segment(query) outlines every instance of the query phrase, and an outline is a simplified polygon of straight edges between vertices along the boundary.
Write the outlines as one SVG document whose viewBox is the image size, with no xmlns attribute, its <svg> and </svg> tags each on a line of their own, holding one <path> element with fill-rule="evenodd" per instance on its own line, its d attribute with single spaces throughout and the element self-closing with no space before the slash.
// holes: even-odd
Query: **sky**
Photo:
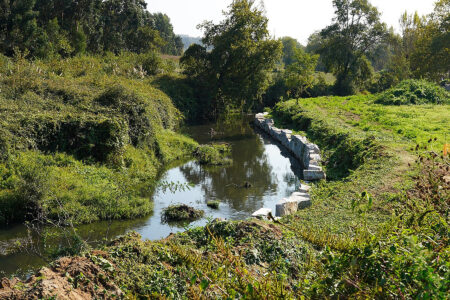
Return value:
<svg viewBox="0 0 450 300">
<path fill-rule="evenodd" d="M 277 38 L 285 36 L 290 36 L 296 39 L 303 44 L 306 44 L 309 36 L 316 31 L 321 29 L 330 24 L 334 13 L 332 4 L 332 0 L 264 0 L 267 16 L 269 19 L 269 29 L 272 35 Z M 167 14 L 170 18 L 176 34 L 185 34 L 194 37 L 198 37 L 202 36 L 202 32 L 195 27 L 199 24 L 206 20 L 211 20 L 218 24 L 223 18 L 222 11 L 228 7 L 233 0 L 147 0 L 148 6 L 148 10 L 153 13 L 160 12 Z M 406 10 L 411 13 L 418 11 L 420 15 L 429 14 L 433 9 L 435 0 L 371 0 L 372 5 L 376 6 L 382 14 L 381 20 L 388 24 L 389 27 L 392 26 L 398 31 L 398 21 L 402 13 Z"/>
</svg>

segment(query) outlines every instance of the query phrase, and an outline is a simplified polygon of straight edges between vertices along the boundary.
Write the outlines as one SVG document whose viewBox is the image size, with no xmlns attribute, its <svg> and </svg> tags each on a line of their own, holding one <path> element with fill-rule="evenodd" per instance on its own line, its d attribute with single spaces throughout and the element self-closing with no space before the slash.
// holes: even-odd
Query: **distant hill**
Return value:
<svg viewBox="0 0 450 300">
<path fill-rule="evenodd" d="M 201 38 L 202 37 L 193 37 L 186 35 L 179 35 L 181 38 L 184 46 L 184 50 L 188 49 L 190 45 L 194 44 L 194 43 L 202 45 Z"/>
</svg>

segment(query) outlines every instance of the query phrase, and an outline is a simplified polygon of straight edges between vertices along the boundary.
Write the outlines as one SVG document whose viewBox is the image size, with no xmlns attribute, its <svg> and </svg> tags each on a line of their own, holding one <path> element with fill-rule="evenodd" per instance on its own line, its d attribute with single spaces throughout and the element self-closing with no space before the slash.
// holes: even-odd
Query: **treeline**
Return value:
<svg viewBox="0 0 450 300">
<path fill-rule="evenodd" d="M 203 116 L 209 116 L 233 109 L 247 109 L 258 106 L 272 106 L 278 101 L 289 98 L 312 97 L 327 95 L 350 95 L 362 92 L 378 93 L 390 88 L 407 79 L 424 79 L 439 84 L 448 81 L 450 70 L 450 0 L 440 0 L 435 3 L 434 11 L 427 16 L 409 15 L 405 13 L 400 20 L 402 31 L 400 35 L 380 20 L 380 12 L 367 0 L 334 0 L 335 16 L 331 24 L 323 29 L 311 35 L 305 47 L 293 38 L 287 37 L 277 40 L 270 36 L 267 29 L 267 18 L 255 0 L 235 0 L 225 14 L 225 20 L 219 24 L 207 22 L 200 26 L 205 30 L 201 45 L 197 44 L 191 45 L 182 58 L 181 62 L 185 72 L 198 93 L 198 98 L 202 100 Z"/>
<path fill-rule="evenodd" d="M 349 95 L 361 92 L 377 93 L 390 88 L 407 79 L 423 79 L 444 85 L 448 80 L 450 72 L 450 0 L 441 0 L 436 2 L 434 11 L 429 15 L 420 17 L 417 12 L 413 14 L 404 13 L 399 19 L 401 31 L 400 35 L 380 21 L 380 12 L 367 1 L 334 0 L 333 4 L 335 9 L 335 17 L 333 23 L 322 30 L 311 35 L 306 46 L 300 45 L 295 39 L 288 37 L 282 38 L 283 48 L 282 66 L 275 71 L 274 82 L 265 95 L 266 105 L 272 105 L 283 97 L 311 97 L 334 94 L 341 95 Z"/>
<path fill-rule="evenodd" d="M 147 3 L 143 0 L 5 0 L 0 2 L 0 52 L 9 56 L 18 51 L 29 52 L 32 57 L 43 58 L 54 56 L 69 57 L 77 54 L 110 52 L 117 53 L 124 51 L 141 53 L 153 50 L 159 50 L 166 54 L 181 55 L 184 47 L 181 38 L 175 35 L 169 18 L 165 15 L 160 13 L 152 14 L 146 9 Z"/>
</svg>

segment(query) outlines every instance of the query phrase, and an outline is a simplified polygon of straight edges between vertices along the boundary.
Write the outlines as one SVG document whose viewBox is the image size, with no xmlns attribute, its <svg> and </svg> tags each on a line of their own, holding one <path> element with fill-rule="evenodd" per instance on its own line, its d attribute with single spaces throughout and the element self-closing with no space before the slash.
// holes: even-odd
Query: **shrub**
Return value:
<svg viewBox="0 0 450 300">
<path fill-rule="evenodd" d="M 232 163 L 232 161 L 229 157 L 231 150 L 230 146 L 226 144 L 215 144 L 213 145 L 203 145 L 199 146 L 195 152 L 195 155 L 200 163 L 200 164 L 211 165 L 228 165 Z"/>
<path fill-rule="evenodd" d="M 142 67 L 147 74 L 148 75 L 155 75 L 159 73 L 163 67 L 163 63 L 161 58 L 159 54 L 155 52 L 150 52 L 140 55 L 138 61 L 141 63 Z"/>
<path fill-rule="evenodd" d="M 450 104 L 450 94 L 441 87 L 435 84 L 422 80 L 405 80 L 393 88 L 386 91 L 378 96 L 375 102 L 379 104 L 389 105 L 430 104 Z"/>
<path fill-rule="evenodd" d="M 163 222 L 184 221 L 191 221 L 203 217 L 204 213 L 204 211 L 195 209 L 184 204 L 179 204 L 175 205 L 172 205 L 164 209 L 162 217 Z"/>
</svg>

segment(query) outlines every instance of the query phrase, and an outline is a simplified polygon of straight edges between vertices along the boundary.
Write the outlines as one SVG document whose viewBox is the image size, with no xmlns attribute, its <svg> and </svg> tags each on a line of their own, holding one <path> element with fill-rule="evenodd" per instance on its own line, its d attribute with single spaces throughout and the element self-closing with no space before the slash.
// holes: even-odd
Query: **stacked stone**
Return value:
<svg viewBox="0 0 450 300">
<path fill-rule="evenodd" d="M 294 192 L 289 198 L 285 198 L 279 201 L 276 205 L 276 217 L 280 217 L 293 214 L 299 210 L 301 210 L 310 207 L 312 203 L 310 198 L 309 191 L 310 187 L 306 185 L 302 185 L 298 192 Z"/>
<path fill-rule="evenodd" d="M 276 205 L 275 217 L 281 217 L 293 214 L 300 210 L 310 207 L 312 203 L 309 194 L 310 186 L 302 184 L 298 192 L 295 192 L 288 198 L 281 199 Z M 272 213 L 272 209 L 268 208 L 261 208 L 252 214 L 252 218 L 253 217 L 261 219 L 267 218 Z"/>
<path fill-rule="evenodd" d="M 326 177 L 320 164 L 321 160 L 320 151 L 319 147 L 313 143 L 309 143 L 305 137 L 298 135 L 293 135 L 291 130 L 279 129 L 274 126 L 274 120 L 266 118 L 267 113 L 263 113 L 255 115 L 255 121 L 256 125 L 282 144 L 284 146 L 300 161 L 304 168 L 303 173 L 304 180 L 311 181 L 325 179 Z"/>
</svg>

